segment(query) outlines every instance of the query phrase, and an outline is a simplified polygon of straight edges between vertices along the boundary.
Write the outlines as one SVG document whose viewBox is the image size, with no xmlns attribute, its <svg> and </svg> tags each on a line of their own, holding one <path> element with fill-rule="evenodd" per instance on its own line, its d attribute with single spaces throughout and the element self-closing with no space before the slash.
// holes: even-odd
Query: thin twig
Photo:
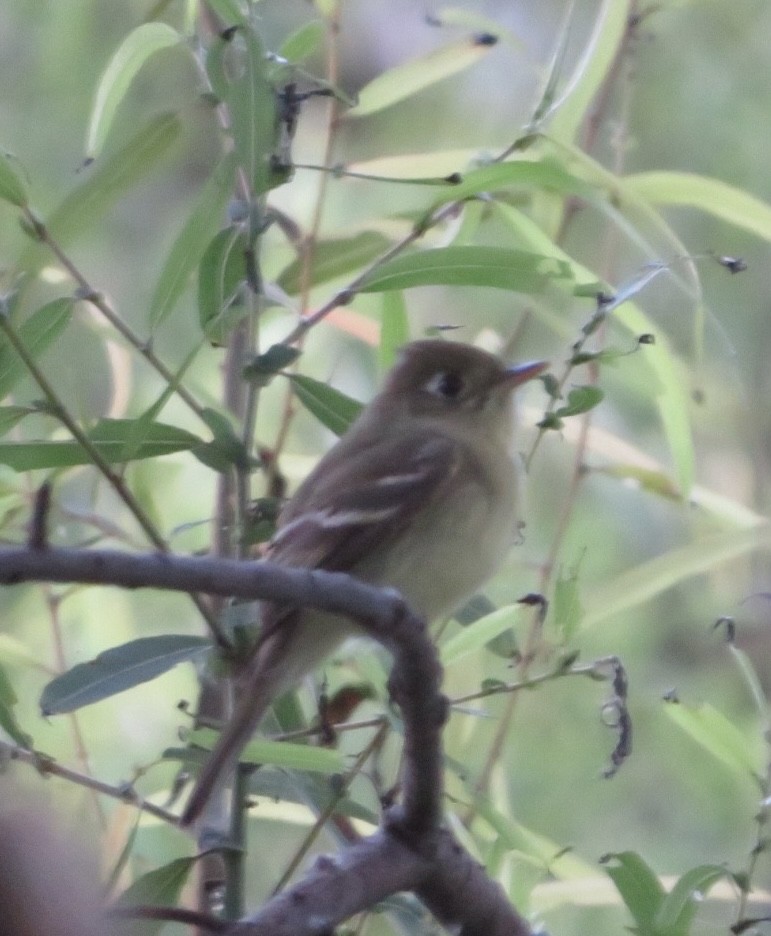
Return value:
<svg viewBox="0 0 771 936">
<path fill-rule="evenodd" d="M 311 829 L 298 849 L 273 890 L 274 895 L 282 891 L 303 860 L 318 837 L 325 824 L 332 816 L 341 800 L 347 792 L 351 784 L 361 772 L 366 762 L 374 751 L 381 745 L 388 731 L 388 723 L 382 723 L 371 740 L 359 754 L 353 765 L 340 779 L 339 783 L 335 787 L 335 793 L 325 807 L 317 817 Z"/>
<path fill-rule="evenodd" d="M 158 531 L 147 513 L 124 482 L 122 477 L 116 473 L 95 444 L 73 418 L 27 348 L 17 334 L 6 314 L 0 314 L 0 328 L 45 396 L 50 408 L 84 450 L 89 460 L 98 470 L 131 512 L 152 544 L 162 552 L 168 552 L 168 545 Z M 228 642 L 206 605 L 199 596 L 191 593 L 190 597 L 207 623 L 219 645 L 229 647 Z"/>
<path fill-rule="evenodd" d="M 173 825 L 177 825 L 177 817 L 172 813 L 141 798 L 130 785 L 113 786 L 87 775 L 63 766 L 51 758 L 23 748 L 0 741 L 0 753 L 9 758 L 32 766 L 42 774 L 55 776 L 109 797 L 135 806 L 145 812 Z"/>
<path fill-rule="evenodd" d="M 44 243 L 79 286 L 78 298 L 88 302 L 96 308 L 116 331 L 150 364 L 166 383 L 174 387 L 177 394 L 197 416 L 205 422 L 202 415 L 203 408 L 183 384 L 178 384 L 173 373 L 155 354 L 149 344 L 138 336 L 111 306 L 102 293 L 95 289 L 55 239 L 43 221 L 28 207 L 24 206 L 22 209 L 25 220 L 43 245 Z"/>
</svg>

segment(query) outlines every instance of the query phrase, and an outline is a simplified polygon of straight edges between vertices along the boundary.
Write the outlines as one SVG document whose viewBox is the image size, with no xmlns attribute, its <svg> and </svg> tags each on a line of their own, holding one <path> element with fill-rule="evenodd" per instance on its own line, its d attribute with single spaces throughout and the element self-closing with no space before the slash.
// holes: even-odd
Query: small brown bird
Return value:
<svg viewBox="0 0 771 936">
<path fill-rule="evenodd" d="M 519 514 L 519 458 L 514 450 L 515 434 L 513 390 L 545 369 L 544 361 L 507 368 L 498 358 L 472 346 L 440 340 L 422 340 L 404 347 L 382 390 L 364 410 L 343 438 L 323 457 L 283 510 L 266 558 L 283 565 L 347 572 L 368 583 L 396 588 L 414 610 L 429 620 L 451 612 L 493 574 L 514 540 Z M 267 603 L 262 606 L 262 630 L 254 654 L 239 684 L 235 710 L 198 777 L 180 820 L 184 826 L 197 820 L 224 772 L 234 769 L 239 754 L 274 699 L 297 683 L 357 629 L 350 621 L 321 612 Z"/>
</svg>

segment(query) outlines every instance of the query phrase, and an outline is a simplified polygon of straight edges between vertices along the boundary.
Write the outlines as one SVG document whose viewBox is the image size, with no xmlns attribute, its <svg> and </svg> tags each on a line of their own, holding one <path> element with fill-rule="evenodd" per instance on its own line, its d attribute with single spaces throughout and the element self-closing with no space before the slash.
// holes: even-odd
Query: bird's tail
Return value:
<svg viewBox="0 0 771 936">
<path fill-rule="evenodd" d="M 241 752 L 276 696 L 276 687 L 260 668 L 256 667 L 239 688 L 239 698 L 232 716 L 225 725 L 215 745 L 199 773 L 190 796 L 180 817 L 180 825 L 185 828 L 197 820 L 217 787 L 235 770 Z"/>
</svg>

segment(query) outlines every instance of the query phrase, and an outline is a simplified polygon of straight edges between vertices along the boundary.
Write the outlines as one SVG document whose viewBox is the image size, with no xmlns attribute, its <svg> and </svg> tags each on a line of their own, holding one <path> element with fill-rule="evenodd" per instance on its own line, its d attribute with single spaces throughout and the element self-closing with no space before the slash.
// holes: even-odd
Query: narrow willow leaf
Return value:
<svg viewBox="0 0 771 936">
<path fill-rule="evenodd" d="M 30 315 L 18 328 L 18 337 L 33 358 L 37 358 L 60 336 L 71 320 L 74 302 L 71 298 L 65 297 L 51 301 Z M 26 373 L 26 367 L 15 350 L 6 339 L 0 339 L 0 399 L 6 397 Z"/>
<path fill-rule="evenodd" d="M 460 200 L 484 192 L 495 192 L 503 189 L 522 186 L 577 196 L 587 196 L 597 192 L 587 182 L 569 173 L 555 161 L 551 160 L 532 161 L 523 159 L 491 164 L 463 173 L 461 181 L 457 184 L 447 186 L 441 197 L 432 207 L 432 211 L 443 203 Z"/>
<path fill-rule="evenodd" d="M 89 434 L 94 446 L 106 461 L 113 463 L 151 458 L 193 449 L 201 443 L 202 439 L 182 429 L 161 423 L 152 423 L 146 428 L 143 440 L 137 445 L 134 436 L 137 420 L 105 420 L 99 421 Z M 68 467 L 90 464 L 90 457 L 77 441 L 41 441 L 30 442 L 10 442 L 0 443 L 0 464 L 7 465 L 16 471 Z"/>
<path fill-rule="evenodd" d="M 695 468 L 695 456 L 690 415 L 690 400 L 687 381 L 684 377 L 683 366 L 677 360 L 666 336 L 657 331 L 657 345 L 646 352 L 644 360 L 651 370 L 658 385 L 656 403 L 676 469 L 680 489 L 683 496 L 687 497 L 692 487 Z M 652 331 L 652 322 L 635 304 L 627 303 L 613 313 L 634 336 Z"/>
<path fill-rule="evenodd" d="M 533 115 L 527 126 L 528 133 L 538 129 L 547 116 L 556 106 L 557 88 L 561 81 L 564 67 L 567 48 L 574 23 L 576 0 L 569 0 L 555 39 L 555 45 L 542 94 L 534 109 Z"/>
<path fill-rule="evenodd" d="M 359 92 L 358 102 L 349 115 L 357 117 L 368 116 L 407 98 L 444 79 L 474 65 L 487 55 L 497 42 L 497 37 L 485 33 L 461 39 L 433 51 L 422 57 L 405 62 L 377 76 Z"/>
<path fill-rule="evenodd" d="M 627 4 L 616 0 L 604 0 L 597 12 L 592 32 L 581 57 L 553 109 L 556 110 L 551 119 L 548 131 L 557 139 L 571 143 L 575 140 L 588 112 L 615 59 L 620 44 L 628 27 L 629 8 Z"/>
<path fill-rule="evenodd" d="M 651 204 L 662 205 L 674 205 L 699 209 L 771 242 L 771 207 L 768 203 L 754 197 L 745 191 L 713 178 L 691 173 L 662 171 L 641 173 L 624 177 L 624 184 Z"/>
<path fill-rule="evenodd" d="M 321 241 L 316 244 L 313 256 L 313 263 L 307 285 L 314 286 L 345 275 L 360 268 L 382 254 L 390 245 L 389 239 L 376 231 L 363 231 L 354 237 Z M 277 278 L 278 285 L 291 295 L 299 293 L 302 288 L 303 262 L 298 257 L 290 263 Z"/>
<path fill-rule="evenodd" d="M 250 459 L 242 440 L 237 436 L 228 418 L 223 414 L 211 408 L 205 408 L 201 415 L 214 436 L 213 441 L 196 446 L 193 450 L 193 455 L 209 467 L 216 471 L 225 472 L 229 471 L 235 466 L 243 470 L 248 470 L 250 463 Z"/>
<path fill-rule="evenodd" d="M 482 818 L 499 837 L 501 842 L 508 851 L 521 853 L 533 859 L 540 867 L 548 869 L 549 875 L 561 880 L 584 879 L 595 874 L 595 868 L 563 848 L 560 844 L 504 814 L 487 799 L 479 795 L 478 791 L 474 790 L 468 776 L 467 765 L 462 765 L 462 770 L 455 765 L 449 764 L 461 780 L 473 805 L 476 815 Z"/>
<path fill-rule="evenodd" d="M 754 777 L 759 774 L 762 762 L 758 745 L 753 745 L 752 739 L 739 729 L 724 715 L 707 702 L 694 706 L 678 702 L 665 702 L 664 711 L 668 718 L 713 757 L 731 770 L 741 775 Z"/>
<path fill-rule="evenodd" d="M 47 227 L 59 244 L 64 247 L 83 231 L 94 230 L 97 221 L 117 198 L 139 180 L 147 176 L 155 164 L 167 155 L 181 132 L 181 122 L 174 114 L 164 114 L 154 118 L 134 135 L 126 145 L 105 157 L 96 167 L 89 170 L 86 179 L 67 196 L 47 219 Z M 25 251 L 18 266 L 30 272 L 48 261 L 48 252 L 37 244 L 32 244 Z"/>
<path fill-rule="evenodd" d="M 269 347 L 267 351 L 254 357 L 242 370 L 242 376 L 247 380 L 259 386 L 266 386 L 278 373 L 298 359 L 301 353 L 300 349 L 280 343 Z"/>
<path fill-rule="evenodd" d="M 613 577 L 607 584 L 596 586 L 584 595 L 585 615 L 581 623 L 581 628 L 589 628 L 641 605 L 687 578 L 704 573 L 741 555 L 771 545 L 771 526 L 765 524 L 750 528 L 734 529 L 704 537 L 679 549 L 671 550 Z"/>
<path fill-rule="evenodd" d="M 239 31 L 237 44 L 234 40 L 232 49 L 222 37 L 212 44 L 207 60 L 207 71 L 215 91 L 227 105 L 230 117 L 230 129 L 234 140 L 238 161 L 250 182 L 254 196 L 258 195 L 286 180 L 288 168 L 279 172 L 273 164 L 273 156 L 278 152 L 278 116 L 275 90 L 268 78 L 268 64 L 262 44 L 253 29 L 248 27 Z M 231 54 L 240 58 L 231 68 L 227 59 Z"/>
<path fill-rule="evenodd" d="M 147 906 L 174 907 L 178 905 L 181 893 L 199 856 L 177 858 L 164 866 L 142 875 L 119 896 L 115 903 L 119 907 Z M 141 923 L 141 936 L 157 936 L 168 923 L 164 920 L 145 919 Z M 135 923 L 132 927 L 132 932 L 140 932 Z"/>
<path fill-rule="evenodd" d="M 247 21 L 239 5 L 238 0 L 206 0 L 209 7 L 222 19 L 226 26 L 232 26 L 237 25 L 243 27 L 247 27 Z"/>
<path fill-rule="evenodd" d="M 295 394 L 305 408 L 336 435 L 342 436 L 358 416 L 363 407 L 361 403 L 324 383 L 300 374 L 289 375 Z"/>
<path fill-rule="evenodd" d="M 100 79 L 87 131 L 86 156 L 89 160 L 96 158 L 102 149 L 118 108 L 135 76 L 150 56 L 163 49 L 179 44 L 183 38 L 168 24 L 156 21 L 143 23 L 127 35 L 112 57 Z"/>
<path fill-rule="evenodd" d="M 313 54 L 321 47 L 324 39 L 325 29 L 324 22 L 317 20 L 313 20 L 302 25 L 285 39 L 277 52 L 280 57 L 292 63 L 299 63 Z"/>
<path fill-rule="evenodd" d="M 598 387 L 591 385 L 575 387 L 569 391 L 566 404 L 558 408 L 553 414 L 559 418 L 579 415 L 597 407 L 604 397 L 604 392 Z"/>
<path fill-rule="evenodd" d="M 426 285 L 484 286 L 534 294 L 543 293 L 553 279 L 572 279 L 572 269 L 569 263 L 540 255 L 506 248 L 475 246 L 451 246 L 412 253 L 397 257 L 374 270 L 360 289 L 364 292 L 380 292 Z"/>
<path fill-rule="evenodd" d="M 294 743 L 258 740 L 253 740 L 244 749 L 240 756 L 240 762 L 259 764 L 269 764 L 290 769 L 332 775 L 344 772 L 345 764 L 342 753 L 336 750 Z M 211 729 L 199 729 L 191 733 L 190 740 L 195 744 L 209 748 L 213 746 L 219 734 Z"/>
<path fill-rule="evenodd" d="M 4 730 L 15 743 L 25 748 L 30 748 L 32 744 L 32 739 L 30 735 L 23 731 L 13 711 L 18 701 L 16 694 L 4 669 L 0 666 L 0 729 Z"/>
<path fill-rule="evenodd" d="M 25 207 L 29 201 L 25 183 L 16 169 L 9 154 L 0 152 L 0 200 L 8 202 L 19 207 Z"/>
<path fill-rule="evenodd" d="M 524 610 L 524 605 L 514 604 L 496 610 L 469 625 L 442 645 L 440 655 L 442 666 L 448 667 L 454 664 L 469 654 L 480 650 L 497 637 L 515 626 L 521 621 Z"/>
<path fill-rule="evenodd" d="M 154 637 L 141 638 L 108 650 L 88 662 L 77 665 L 48 683 L 41 696 L 40 707 L 44 716 L 71 712 L 109 697 L 155 678 L 182 662 L 192 660 L 211 649 L 211 641 L 207 638 L 182 635 L 163 635 Z"/>
<path fill-rule="evenodd" d="M 654 921 L 665 897 L 664 889 L 655 873 L 637 853 L 627 851 L 608 855 L 603 860 L 606 864 L 606 872 L 615 885 L 637 925 L 639 932 L 651 936 L 655 933 Z"/>
<path fill-rule="evenodd" d="M 670 477 L 660 470 L 645 468 L 632 464 L 619 463 L 614 465 L 600 466 L 591 468 L 593 473 L 601 473 L 615 478 L 632 482 L 642 490 L 670 500 L 679 501 L 683 499 L 679 488 L 675 485 Z"/>
<path fill-rule="evenodd" d="M 395 361 L 398 349 L 409 341 L 409 325 L 405 301 L 403 295 L 400 291 L 387 291 L 383 295 L 381 318 L 380 341 L 378 351 L 378 358 L 380 369 L 384 372 L 389 370 Z"/>
<path fill-rule="evenodd" d="M 361 820 L 376 828 L 378 824 L 378 817 L 375 811 L 347 796 L 340 797 L 340 793 L 336 786 L 318 772 L 296 772 L 289 776 L 284 769 L 264 766 L 250 774 L 248 785 L 249 795 L 265 797 L 275 802 L 288 802 L 311 808 L 317 816 L 332 810 L 335 815 L 342 815 Z"/>
<path fill-rule="evenodd" d="M 15 666 L 21 666 L 35 668 L 43 666 L 33 655 L 23 643 L 15 638 L 7 634 L 0 633 L 0 660 Z"/>
<path fill-rule="evenodd" d="M 696 912 L 698 901 L 705 897 L 712 886 L 722 879 L 733 880 L 733 876 L 725 866 L 707 864 L 693 868 L 681 876 L 673 888 L 664 898 L 656 915 L 654 923 L 656 932 L 664 934 L 682 934 L 686 936 L 690 933 L 690 924 Z"/>
<path fill-rule="evenodd" d="M 233 185 L 233 159 L 227 156 L 215 169 L 200 193 L 194 208 L 176 239 L 160 274 L 150 303 L 149 320 L 151 329 L 157 329 L 174 309 L 199 263 L 208 244 L 222 224 L 224 211 Z"/>
<path fill-rule="evenodd" d="M 207 247 L 200 262 L 198 278 L 198 303 L 199 323 L 204 334 L 214 345 L 221 345 L 226 339 L 228 328 L 227 312 L 237 301 L 246 278 L 246 236 L 236 228 L 227 228 L 217 233 Z"/>
</svg>

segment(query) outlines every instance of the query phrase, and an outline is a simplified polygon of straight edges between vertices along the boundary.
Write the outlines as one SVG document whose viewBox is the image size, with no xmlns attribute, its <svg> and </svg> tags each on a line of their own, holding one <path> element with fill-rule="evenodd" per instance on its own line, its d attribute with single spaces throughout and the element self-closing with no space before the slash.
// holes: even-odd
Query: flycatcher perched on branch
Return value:
<svg viewBox="0 0 771 936">
<path fill-rule="evenodd" d="M 414 611 L 430 620 L 452 611 L 493 574 L 513 541 L 519 516 L 519 459 L 515 450 L 514 389 L 545 370 L 544 361 L 508 367 L 494 356 L 472 346 L 440 340 L 420 340 L 405 347 L 378 394 L 336 446 L 325 455 L 284 508 L 266 558 L 288 566 L 347 572 L 370 584 L 396 588 Z M 180 820 L 185 826 L 197 820 L 224 771 L 233 769 L 243 748 L 273 700 L 300 681 L 356 629 L 351 621 L 318 611 L 266 602 L 262 608 L 262 630 L 252 657 L 238 683 L 235 710 L 200 773 Z"/>
</svg>

